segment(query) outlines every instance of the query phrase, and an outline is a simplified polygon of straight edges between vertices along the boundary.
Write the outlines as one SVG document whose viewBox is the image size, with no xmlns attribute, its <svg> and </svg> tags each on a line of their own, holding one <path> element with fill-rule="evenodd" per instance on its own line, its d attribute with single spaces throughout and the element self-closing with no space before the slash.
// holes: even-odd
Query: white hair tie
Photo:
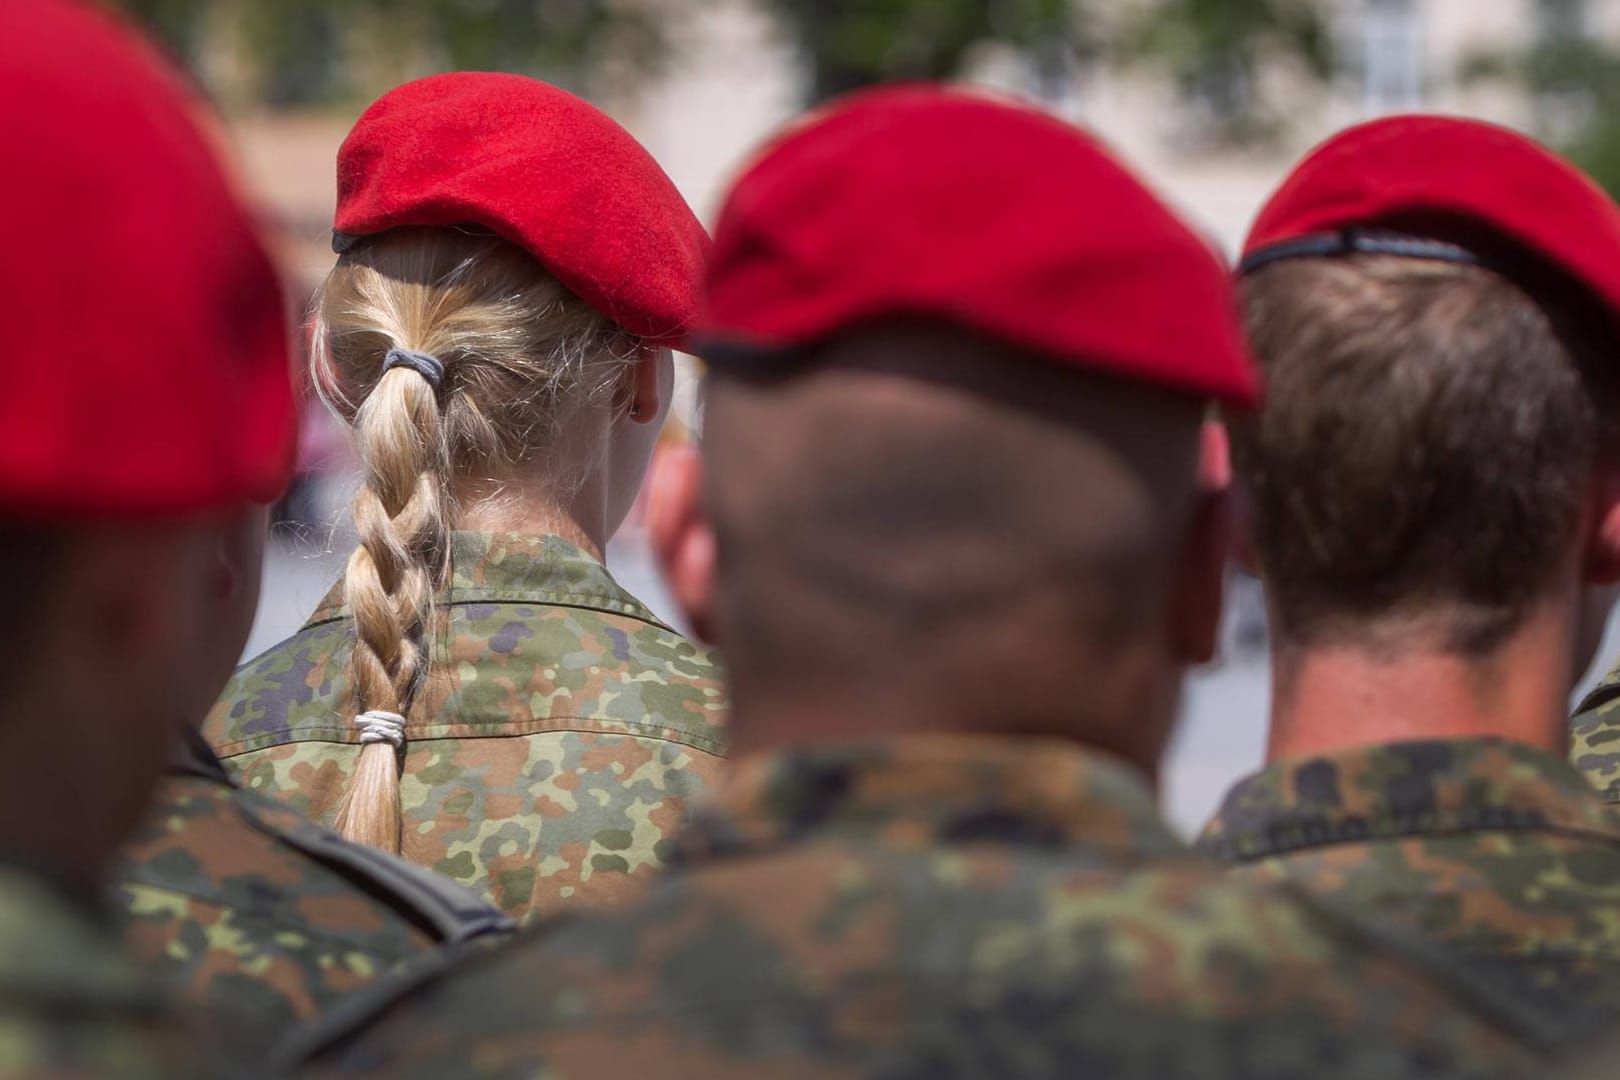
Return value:
<svg viewBox="0 0 1620 1080">
<path fill-rule="evenodd" d="M 370 710 L 355 716 L 355 722 L 361 729 L 360 741 L 362 745 L 379 742 L 387 742 L 397 748 L 403 745 L 405 738 L 405 718 L 400 713 L 378 710 Z"/>
</svg>

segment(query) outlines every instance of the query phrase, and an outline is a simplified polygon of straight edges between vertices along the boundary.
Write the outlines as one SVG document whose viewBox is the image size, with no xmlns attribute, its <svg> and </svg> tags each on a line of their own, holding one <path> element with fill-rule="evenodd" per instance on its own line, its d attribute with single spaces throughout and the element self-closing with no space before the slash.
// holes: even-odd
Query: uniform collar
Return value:
<svg viewBox="0 0 1620 1080">
<path fill-rule="evenodd" d="M 1608 672 L 1600 684 L 1591 690 L 1576 710 L 1571 720 L 1571 761 L 1584 772 L 1589 782 L 1599 789 L 1606 801 L 1620 804 L 1620 746 L 1620 665 Z"/>
<path fill-rule="evenodd" d="M 526 534 L 458 531 L 451 534 L 452 581 L 444 601 L 450 605 L 484 603 L 530 603 L 583 608 L 627 616 L 660 627 L 669 628 L 633 596 L 622 588 L 602 563 L 577 546 L 558 537 Z M 341 579 L 327 594 L 304 628 L 346 618 L 349 614 L 343 603 L 343 584 Z"/>
<path fill-rule="evenodd" d="M 921 850 L 982 843 L 1001 846 L 1099 849 L 1137 858 L 1187 853 L 1186 847 L 1163 826 L 1151 790 L 1140 775 L 1120 761 L 1056 740 L 960 736 L 915 736 L 797 749 L 735 760 L 727 784 L 696 813 L 682 840 L 683 862 L 822 840 L 874 841 L 891 850 Z"/>
<path fill-rule="evenodd" d="M 171 774 L 204 779 L 234 787 L 234 783 L 211 746 L 198 729 L 188 725 L 171 753 L 169 770 Z"/>
<path fill-rule="evenodd" d="M 1275 763 L 1235 785 L 1199 841 L 1199 848 L 1225 861 L 1257 859 L 1323 845 L 1422 835 L 1512 830 L 1554 831 L 1595 836 L 1620 843 L 1620 825 L 1585 778 L 1561 758 L 1530 746 L 1496 738 L 1458 738 L 1349 749 L 1315 757 Z"/>
</svg>

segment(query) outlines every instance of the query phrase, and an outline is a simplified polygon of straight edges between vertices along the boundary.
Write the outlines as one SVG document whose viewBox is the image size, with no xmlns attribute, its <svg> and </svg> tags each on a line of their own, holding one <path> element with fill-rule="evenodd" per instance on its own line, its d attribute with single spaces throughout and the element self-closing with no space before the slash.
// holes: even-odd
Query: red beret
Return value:
<svg viewBox="0 0 1620 1080">
<path fill-rule="evenodd" d="M 1588 291 L 1615 318 L 1620 320 L 1620 208 L 1580 170 L 1527 137 L 1493 124 L 1450 117 L 1413 115 L 1387 118 L 1350 128 L 1316 149 L 1301 163 L 1261 211 L 1245 246 L 1244 267 L 1251 269 L 1280 257 L 1376 250 L 1466 261 L 1488 249 L 1487 255 L 1527 255 Z M 1426 252 L 1422 240 L 1444 241 Z M 1381 230 L 1368 236 L 1353 230 Z"/>
<path fill-rule="evenodd" d="M 769 364 L 772 354 L 816 343 L 855 325 L 885 316 L 910 315 L 945 319 L 1057 361 L 1246 405 L 1256 397 L 1258 380 L 1241 342 L 1228 275 L 1209 247 L 1096 142 L 1069 124 L 1024 105 L 963 91 L 913 84 L 860 93 L 796 126 L 766 150 L 737 182 L 722 211 L 709 278 L 708 303 L 693 349 L 717 362 Z"/>
<path fill-rule="evenodd" d="M 8 312 L 0 371 L 0 512 L 105 515 L 183 512 L 278 495 L 290 473 L 297 438 L 286 308 L 270 259 L 201 129 L 201 107 L 177 75 L 133 34 L 100 13 L 60 0 L 5 0 L 0 5 L 0 144 L 13 148 L 0 172 L 0 244 L 7 254 L 0 275 Z"/>
<path fill-rule="evenodd" d="M 621 126 L 585 101 L 547 84 L 518 75 L 464 72 L 422 78 L 389 91 L 364 113 L 338 153 L 337 245 L 399 226 L 479 225 L 526 250 L 574 294 L 625 330 L 660 344 L 673 344 L 691 328 L 709 239 L 688 205 L 659 165 Z"/>
</svg>

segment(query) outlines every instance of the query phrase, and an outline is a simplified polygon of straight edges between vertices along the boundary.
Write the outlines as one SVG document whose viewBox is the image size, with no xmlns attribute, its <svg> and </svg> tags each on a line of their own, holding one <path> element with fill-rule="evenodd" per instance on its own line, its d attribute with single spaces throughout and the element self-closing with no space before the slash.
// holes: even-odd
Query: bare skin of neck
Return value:
<svg viewBox="0 0 1620 1080">
<path fill-rule="evenodd" d="M 536 472 L 477 481 L 457 492 L 457 500 L 462 508 L 456 519 L 456 528 L 467 531 L 514 533 L 557 536 L 579 547 L 600 562 L 604 560 L 607 543 L 618 523 L 609 521 L 610 492 L 606 469 L 592 469 L 574 491 L 560 494 Z"/>
<path fill-rule="evenodd" d="M 1568 697 L 1577 674 L 1578 606 L 1567 597 L 1540 604 L 1512 636 L 1487 654 L 1465 655 L 1437 648 L 1414 634 L 1408 644 L 1377 647 L 1338 644 L 1302 646 L 1285 640 L 1274 643 L 1269 760 L 1295 759 L 1348 749 L 1412 740 L 1497 736 L 1562 755 L 1566 754 Z"/>
<path fill-rule="evenodd" d="M 607 542 L 607 530 L 604 514 L 580 513 L 578 507 L 561 504 L 537 492 L 528 492 L 506 487 L 498 492 L 467 498 L 457 523 L 458 528 L 467 531 L 515 533 L 556 536 L 580 548 L 599 561 L 603 560 Z"/>
</svg>

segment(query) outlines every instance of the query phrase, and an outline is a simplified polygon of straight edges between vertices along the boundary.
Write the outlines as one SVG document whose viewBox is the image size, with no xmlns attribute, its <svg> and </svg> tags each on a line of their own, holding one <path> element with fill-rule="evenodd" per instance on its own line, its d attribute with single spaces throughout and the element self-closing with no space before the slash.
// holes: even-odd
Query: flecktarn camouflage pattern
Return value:
<svg viewBox="0 0 1620 1080">
<path fill-rule="evenodd" d="M 1534 747 L 1493 738 L 1460 738 L 1351 749 L 1308 759 L 1278 762 L 1235 786 L 1199 843 L 1201 848 L 1251 878 L 1289 881 L 1356 920 L 1397 930 L 1430 946 L 1468 981 L 1492 988 L 1530 1023 L 1570 1046 L 1614 1026 L 1620 1009 L 1620 821 L 1568 762 Z"/>
<path fill-rule="evenodd" d="M 1620 1075 L 1620 1041 L 1611 1039 L 1601 1043 L 1577 1049 L 1557 1068 L 1549 1069 L 1545 1066 L 1524 1072 L 1520 1080 L 1613 1080 Z"/>
<path fill-rule="evenodd" d="M 1620 803 L 1620 665 L 1617 665 L 1583 700 L 1571 721 L 1571 761 L 1599 791 L 1608 803 Z"/>
<path fill-rule="evenodd" d="M 301 1023 L 329 1009 L 343 997 L 432 950 L 515 929 L 510 920 L 475 897 L 403 861 L 348 842 L 310 822 L 289 807 L 234 787 L 200 739 L 187 743 L 158 792 L 143 825 L 122 851 L 111 876 L 110 902 L 131 953 L 177 997 L 210 1014 L 220 1040 L 234 1059 L 254 1065 Z"/>
<path fill-rule="evenodd" d="M 1523 1062 L 1514 1042 L 1428 984 L 1427 973 L 1305 901 L 1231 879 L 1167 833 L 1144 780 L 1122 765 L 1059 742 L 986 738 L 918 737 L 811 749 L 735 762 L 736 772 L 683 836 L 675 866 L 639 900 L 621 909 L 570 913 L 535 926 L 514 945 L 442 974 L 319 1033 L 316 1074 L 421 1077 L 1020 1077 L 1199 1078 L 1509 1076 Z"/>
<path fill-rule="evenodd" d="M 27 875 L 10 869 L 0 869 L 0 1077 L 98 1078 L 112 1077 L 160 1080 L 219 1075 L 203 1066 L 202 1038 L 170 1012 L 163 994 L 119 948 L 115 936 L 78 900 L 71 899 Z"/>
<path fill-rule="evenodd" d="M 709 785 L 723 752 L 725 693 L 709 654 L 659 621 L 587 554 L 558 538 L 457 532 L 453 537 L 453 580 L 447 596 L 448 629 L 432 643 L 434 668 L 408 726 L 402 779 L 403 855 L 468 887 L 516 918 L 568 901 L 613 902 L 636 888 L 663 864 L 689 802 Z M 360 752 L 348 672 L 353 632 L 335 589 L 301 632 L 240 669 L 204 727 L 210 742 L 245 788 L 271 795 L 330 825 Z"/>
</svg>

